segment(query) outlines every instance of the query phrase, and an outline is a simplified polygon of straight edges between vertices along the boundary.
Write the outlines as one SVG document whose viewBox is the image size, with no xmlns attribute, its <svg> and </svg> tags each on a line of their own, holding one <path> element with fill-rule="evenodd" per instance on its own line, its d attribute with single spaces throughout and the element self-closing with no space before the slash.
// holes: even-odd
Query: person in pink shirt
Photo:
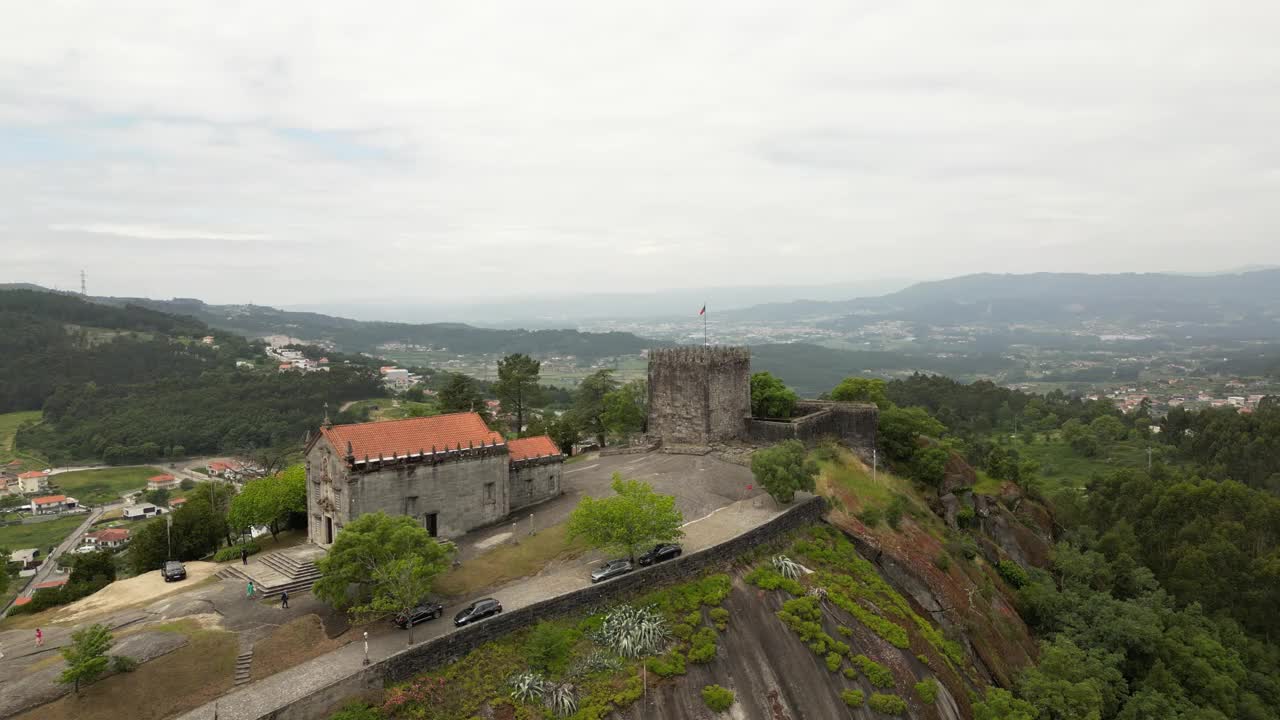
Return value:
<svg viewBox="0 0 1280 720">
<path fill-rule="evenodd" d="M 36 646 L 39 647 L 43 646 L 44 639 L 42 631 L 39 627 L 35 630 Z"/>
</svg>

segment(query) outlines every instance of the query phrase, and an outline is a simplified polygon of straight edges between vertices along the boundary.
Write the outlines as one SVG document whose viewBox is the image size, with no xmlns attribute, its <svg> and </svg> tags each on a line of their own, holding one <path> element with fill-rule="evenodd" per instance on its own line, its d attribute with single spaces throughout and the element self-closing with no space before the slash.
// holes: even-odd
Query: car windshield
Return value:
<svg viewBox="0 0 1280 720">
<path fill-rule="evenodd" d="M 165 569 L 173 570 L 182 568 L 182 564 L 180 562 L 172 561 L 168 561 L 165 565 Z"/>
</svg>

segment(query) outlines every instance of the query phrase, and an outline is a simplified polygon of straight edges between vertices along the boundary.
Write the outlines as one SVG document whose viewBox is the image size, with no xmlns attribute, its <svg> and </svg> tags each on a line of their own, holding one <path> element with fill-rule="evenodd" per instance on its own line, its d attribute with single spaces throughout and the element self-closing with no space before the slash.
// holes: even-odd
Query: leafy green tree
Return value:
<svg viewBox="0 0 1280 720">
<path fill-rule="evenodd" d="M 65 647 L 60 651 L 66 662 L 66 666 L 58 681 L 64 684 L 74 684 L 74 691 L 78 693 L 81 683 L 90 683 L 99 677 L 108 667 L 110 661 L 106 653 L 112 646 L 113 638 L 107 627 L 101 624 L 95 624 L 72 633 L 72 644 Z"/>
<path fill-rule="evenodd" d="M 567 534 L 570 539 L 582 538 L 591 546 L 624 554 L 634 562 L 638 551 L 656 543 L 674 541 L 683 535 L 681 513 L 676 509 L 674 496 L 656 494 L 648 484 L 637 480 L 624 480 L 620 474 L 614 473 L 611 487 L 616 495 L 600 499 L 584 497 L 570 515 Z"/>
<path fill-rule="evenodd" d="M 5 495 L 0 497 L 0 509 L 5 509 L 17 507 L 26 504 L 26 499 L 19 495 Z"/>
<path fill-rule="evenodd" d="M 867 402 L 876 404 L 883 410 L 889 407 L 890 401 L 886 394 L 886 383 L 882 379 L 855 377 L 851 376 L 846 378 L 834 388 L 830 395 L 832 400 L 848 402 Z"/>
<path fill-rule="evenodd" d="M 198 559 L 216 550 L 224 538 L 228 535 L 226 519 L 223 514 L 212 510 L 209 497 L 204 492 L 193 494 L 186 503 L 168 515 L 149 520 L 132 535 L 126 557 L 134 574 L 141 574 L 158 569 L 166 560 L 175 559 L 184 561 Z M 172 545 L 172 553 L 169 549 L 170 544 L 166 537 L 166 522 L 171 519 L 172 527 L 167 533 Z"/>
<path fill-rule="evenodd" d="M 529 409 L 541 401 L 541 389 L 538 383 L 540 375 L 540 361 L 521 353 L 507 355 L 499 361 L 497 367 L 498 380 L 493 386 L 493 391 L 501 401 L 504 412 L 514 413 L 516 421 L 514 430 L 518 433 L 524 432 L 525 416 Z"/>
<path fill-rule="evenodd" d="M 227 521 L 237 532 L 258 524 L 267 526 L 272 534 L 273 539 L 277 537 L 282 525 L 292 513 L 304 513 L 306 508 L 305 466 L 296 465 L 275 476 L 253 480 L 246 483 L 240 493 L 232 500 Z"/>
<path fill-rule="evenodd" d="M 616 435 L 623 436 L 638 432 L 642 433 L 647 430 L 648 408 L 648 385 L 646 380 L 634 380 L 605 395 L 603 421 L 604 425 L 608 431 Z"/>
<path fill-rule="evenodd" d="M 167 507 L 170 499 L 170 494 L 168 490 L 164 488 L 149 490 L 143 493 L 143 498 L 145 501 L 158 506 Z"/>
<path fill-rule="evenodd" d="M 433 579 L 449 567 L 452 549 L 440 543 L 412 518 L 407 516 L 390 516 L 380 512 L 365 514 L 344 526 L 327 554 L 316 563 L 322 575 L 312 590 L 318 598 L 358 619 L 364 619 L 413 607 L 429 595 Z"/>
<path fill-rule="evenodd" d="M 448 381 L 439 392 L 437 400 L 443 413 L 469 412 L 478 412 L 489 421 L 486 403 L 473 378 L 461 373 L 454 373 L 449 376 Z"/>
<path fill-rule="evenodd" d="M 750 382 L 751 404 L 752 414 L 757 417 L 770 418 L 788 418 L 794 415 L 795 407 L 798 401 L 798 395 L 785 385 L 782 380 L 767 372 L 753 373 Z"/>
<path fill-rule="evenodd" d="M 911 466 L 912 477 L 917 481 L 930 487 L 937 488 L 941 486 L 946 474 L 946 468 L 949 457 L 948 451 L 940 447 L 932 446 L 918 451 L 912 461 Z"/>
<path fill-rule="evenodd" d="M 1089 425 L 1089 429 L 1099 442 L 1110 442 L 1120 440 L 1127 435 L 1128 431 L 1124 424 L 1116 417 L 1109 415 L 1104 415 L 1093 420 Z"/>
<path fill-rule="evenodd" d="M 791 503 L 797 490 L 811 492 L 815 489 L 815 483 L 819 470 L 817 464 L 808 458 L 804 445 L 799 440 L 789 440 L 752 453 L 751 470 L 756 480 L 777 501 L 783 503 Z"/>
<path fill-rule="evenodd" d="M 566 456 L 572 454 L 573 448 L 580 438 L 581 432 L 575 415 L 571 411 L 562 413 L 558 416 L 550 412 L 536 418 L 530 423 L 527 434 L 530 436 L 545 435 L 549 436 Z"/>
<path fill-rule="evenodd" d="M 619 387 L 611 369 L 601 369 L 583 379 L 575 394 L 573 411 L 582 432 L 594 437 L 602 448 L 605 444 L 607 429 L 604 418 L 606 410 L 605 397 Z"/>
<path fill-rule="evenodd" d="M 974 720 L 1036 720 L 1037 716 L 1036 708 L 1026 701 L 1016 698 L 1008 691 L 994 686 L 987 689 L 985 700 L 973 704 Z"/>
<path fill-rule="evenodd" d="M 1040 663 L 1023 674 L 1019 681 L 1019 694 L 1039 710 L 1040 717 L 1052 720 L 1097 719 L 1113 716 L 1119 709 L 1121 698 L 1127 693 L 1127 684 L 1120 668 L 1122 656 L 1099 649 L 1084 650 L 1069 639 L 1060 637 L 1043 645 Z"/>
<path fill-rule="evenodd" d="M 891 458 L 900 461 L 909 461 L 918 449 L 918 437 L 923 436 L 936 437 L 942 434 L 946 429 L 943 424 L 929 415 L 923 408 L 917 407 L 906 408 L 893 406 L 880 411 L 878 432 L 880 444 Z"/>
</svg>

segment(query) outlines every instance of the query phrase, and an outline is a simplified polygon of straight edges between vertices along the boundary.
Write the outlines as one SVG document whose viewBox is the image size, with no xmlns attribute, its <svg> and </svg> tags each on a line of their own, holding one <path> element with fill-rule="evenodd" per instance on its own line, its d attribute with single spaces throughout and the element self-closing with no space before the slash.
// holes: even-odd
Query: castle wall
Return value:
<svg viewBox="0 0 1280 720">
<path fill-rule="evenodd" d="M 649 356 L 649 432 L 660 438 L 664 444 L 689 444 L 700 445 L 744 438 L 746 434 L 746 421 L 750 416 L 750 356 L 745 348 L 723 347 L 689 347 L 652 350 Z"/>
<path fill-rule="evenodd" d="M 813 443 L 825 438 L 835 438 L 851 445 L 868 448 L 875 444 L 878 421 L 878 409 L 874 404 L 801 400 L 797 405 L 799 416 L 788 421 L 750 419 L 748 425 L 750 438 L 757 443 L 772 444 L 786 440 L 796 439 L 806 443 Z"/>
<path fill-rule="evenodd" d="M 509 505 L 512 511 L 556 497 L 561 494 L 561 482 L 563 463 L 559 457 L 554 459 L 539 459 L 516 462 L 511 464 L 508 479 L 509 487 L 508 491 Z"/>
</svg>

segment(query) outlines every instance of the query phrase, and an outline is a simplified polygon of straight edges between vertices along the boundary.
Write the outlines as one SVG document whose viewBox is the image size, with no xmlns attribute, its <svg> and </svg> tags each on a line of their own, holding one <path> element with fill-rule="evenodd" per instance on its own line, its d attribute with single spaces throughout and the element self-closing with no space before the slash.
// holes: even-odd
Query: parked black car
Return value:
<svg viewBox="0 0 1280 720">
<path fill-rule="evenodd" d="M 187 575 L 184 565 L 178 561 L 167 561 L 162 565 L 161 572 L 164 582 L 168 582 L 186 579 Z"/>
<path fill-rule="evenodd" d="M 596 583 L 629 573 L 633 571 L 634 567 L 630 561 L 626 559 L 612 560 L 591 573 L 591 582 Z"/>
<path fill-rule="evenodd" d="M 438 619 L 442 616 L 444 607 L 440 604 L 432 602 L 424 602 L 406 613 L 402 612 L 396 615 L 393 621 L 395 625 L 403 629 L 428 620 Z"/>
<path fill-rule="evenodd" d="M 673 544 L 659 544 L 639 557 L 637 562 L 642 566 L 646 566 L 672 559 L 678 557 L 682 554 L 682 549 L 679 545 Z"/>
<path fill-rule="evenodd" d="M 498 601 L 492 598 L 485 598 L 476 601 L 455 615 L 454 622 L 455 626 L 460 627 L 484 619 L 502 612 L 502 606 Z"/>
</svg>

